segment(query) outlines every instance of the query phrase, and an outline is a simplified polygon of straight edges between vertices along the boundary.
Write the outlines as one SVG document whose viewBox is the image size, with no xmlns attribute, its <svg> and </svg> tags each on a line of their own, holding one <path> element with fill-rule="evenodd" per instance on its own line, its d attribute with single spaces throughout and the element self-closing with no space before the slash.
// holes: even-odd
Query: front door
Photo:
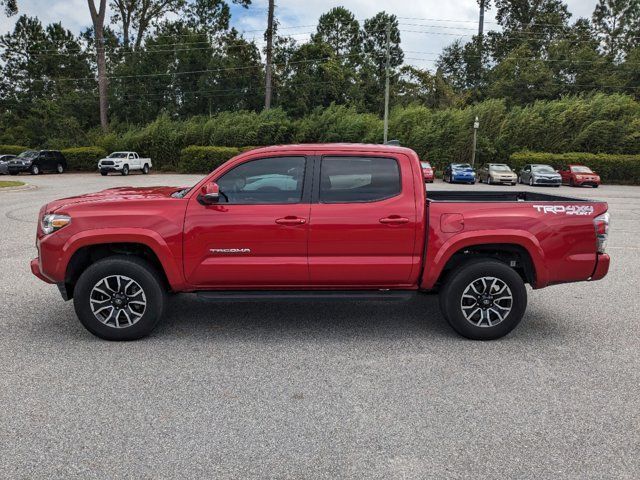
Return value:
<svg viewBox="0 0 640 480">
<path fill-rule="evenodd" d="M 399 154 L 397 158 L 364 156 L 325 156 L 320 159 L 319 171 L 315 175 L 314 197 L 312 205 L 309 232 L 309 265 L 311 284 L 317 286 L 355 288 L 383 286 L 405 285 L 410 283 L 413 271 L 420 265 L 422 245 L 416 245 L 416 210 L 413 177 L 409 158 Z"/>
<path fill-rule="evenodd" d="M 226 288 L 278 287 L 304 285 L 308 283 L 307 241 L 309 220 L 309 205 L 311 170 L 311 161 L 302 155 L 252 159 L 233 168 L 216 180 L 220 190 L 220 202 L 213 205 L 203 205 L 194 196 L 190 199 L 186 214 L 184 234 L 184 265 L 186 280 L 197 287 Z"/>
</svg>

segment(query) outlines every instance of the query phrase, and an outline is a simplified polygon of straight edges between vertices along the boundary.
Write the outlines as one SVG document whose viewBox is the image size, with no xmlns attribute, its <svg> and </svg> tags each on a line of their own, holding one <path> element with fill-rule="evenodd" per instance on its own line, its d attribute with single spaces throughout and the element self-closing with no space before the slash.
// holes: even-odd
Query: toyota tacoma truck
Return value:
<svg viewBox="0 0 640 480">
<path fill-rule="evenodd" d="M 140 170 L 144 174 L 148 174 L 152 165 L 151 159 L 139 157 L 138 152 L 126 151 L 122 152 L 113 152 L 105 158 L 98 160 L 98 169 L 103 176 L 109 175 L 107 173 L 114 172 L 119 173 L 124 176 L 128 175 L 130 171 Z"/>
<path fill-rule="evenodd" d="M 192 292 L 214 301 L 262 301 L 266 299 L 316 299 L 403 300 L 425 292 L 438 292 L 442 314 L 459 334 L 472 339 L 491 340 L 508 334 L 522 319 L 527 305 L 527 283 L 534 289 L 561 283 L 603 279 L 611 261 L 605 250 L 609 226 L 607 203 L 529 192 L 492 192 L 426 191 L 420 161 L 414 150 L 395 146 L 326 144 L 278 146 L 251 150 L 228 161 L 192 187 L 119 188 L 53 201 L 40 208 L 37 231 L 38 257 L 31 261 L 32 272 L 43 281 L 57 285 L 64 300 L 72 299 L 80 322 L 93 334 L 108 340 L 130 340 L 148 335 L 161 319 L 169 293 Z"/>
</svg>

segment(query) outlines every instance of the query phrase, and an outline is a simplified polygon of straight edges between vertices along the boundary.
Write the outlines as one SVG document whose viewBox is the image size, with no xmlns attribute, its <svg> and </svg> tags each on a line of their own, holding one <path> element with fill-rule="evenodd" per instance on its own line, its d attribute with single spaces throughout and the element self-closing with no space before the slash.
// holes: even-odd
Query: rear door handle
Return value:
<svg viewBox="0 0 640 480">
<path fill-rule="evenodd" d="M 378 221 L 383 224 L 389 224 L 393 225 L 400 224 L 404 224 L 409 222 L 409 218 L 403 217 L 396 215 L 391 215 L 391 216 L 383 218 L 382 218 Z"/>
<path fill-rule="evenodd" d="M 288 217 L 279 218 L 275 220 L 275 223 L 282 225 L 298 225 L 305 224 L 307 219 L 294 216 L 286 216 Z"/>
</svg>

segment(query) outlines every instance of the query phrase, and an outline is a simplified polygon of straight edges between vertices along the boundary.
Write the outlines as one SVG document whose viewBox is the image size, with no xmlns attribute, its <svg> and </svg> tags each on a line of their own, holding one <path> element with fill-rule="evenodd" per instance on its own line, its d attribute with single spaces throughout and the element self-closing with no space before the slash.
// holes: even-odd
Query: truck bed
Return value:
<svg viewBox="0 0 640 480">
<path fill-rule="evenodd" d="M 571 197 L 534 192 L 512 191 L 489 191 L 485 192 L 467 191 L 437 191 L 429 190 L 427 193 L 427 201 L 430 202 L 568 202 L 594 202 L 594 200 L 590 200 Z"/>
</svg>

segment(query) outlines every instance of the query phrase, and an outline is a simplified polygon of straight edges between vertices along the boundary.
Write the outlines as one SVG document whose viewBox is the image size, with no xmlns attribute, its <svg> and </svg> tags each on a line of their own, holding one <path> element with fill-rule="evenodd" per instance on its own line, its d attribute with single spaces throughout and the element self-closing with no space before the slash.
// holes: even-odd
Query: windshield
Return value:
<svg viewBox="0 0 640 480">
<path fill-rule="evenodd" d="M 591 169 L 585 166 L 573 166 L 572 168 L 571 166 L 571 171 L 577 173 L 593 173 Z"/>
<path fill-rule="evenodd" d="M 555 173 L 555 171 L 551 166 L 545 165 L 533 165 L 531 170 L 542 173 Z"/>
<path fill-rule="evenodd" d="M 38 153 L 37 151 L 28 150 L 28 151 L 23 152 L 17 157 L 22 158 L 26 158 L 28 159 L 37 157 Z"/>
<path fill-rule="evenodd" d="M 455 169 L 471 169 L 472 167 L 468 164 L 452 164 L 452 168 Z"/>
<path fill-rule="evenodd" d="M 113 152 L 115 153 L 111 153 L 107 158 L 126 158 L 128 154 L 125 152 Z"/>
<path fill-rule="evenodd" d="M 422 168 L 431 168 L 431 165 L 427 162 L 422 161 L 421 164 Z"/>
<path fill-rule="evenodd" d="M 494 171 L 505 172 L 511 172 L 511 168 L 506 165 L 497 164 L 495 165 L 490 165 L 490 170 Z"/>
</svg>

